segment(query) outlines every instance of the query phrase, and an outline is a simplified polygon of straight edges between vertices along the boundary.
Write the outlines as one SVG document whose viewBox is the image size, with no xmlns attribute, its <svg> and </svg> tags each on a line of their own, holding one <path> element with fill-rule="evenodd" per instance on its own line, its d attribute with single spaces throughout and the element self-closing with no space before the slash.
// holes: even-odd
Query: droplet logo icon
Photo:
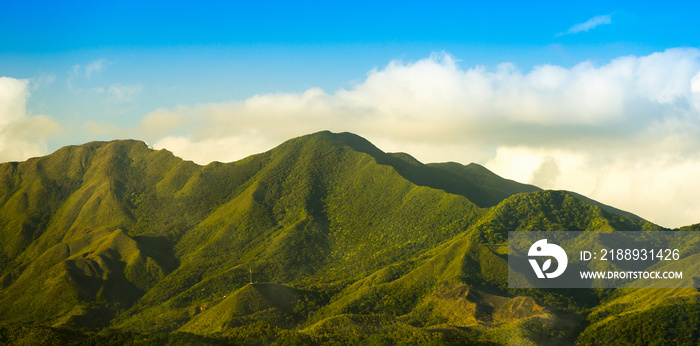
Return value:
<svg viewBox="0 0 700 346">
<path fill-rule="evenodd" d="M 528 256 L 532 257 L 536 256 L 541 257 L 545 256 L 554 258 L 558 263 L 555 271 L 547 273 L 546 271 L 552 266 L 552 259 L 550 258 L 543 263 L 541 268 L 535 259 L 529 259 L 529 261 L 538 278 L 555 278 L 560 276 L 565 270 L 568 264 L 568 258 L 565 251 L 559 245 L 547 243 L 547 239 L 541 239 L 532 244 L 528 252 Z"/>
</svg>

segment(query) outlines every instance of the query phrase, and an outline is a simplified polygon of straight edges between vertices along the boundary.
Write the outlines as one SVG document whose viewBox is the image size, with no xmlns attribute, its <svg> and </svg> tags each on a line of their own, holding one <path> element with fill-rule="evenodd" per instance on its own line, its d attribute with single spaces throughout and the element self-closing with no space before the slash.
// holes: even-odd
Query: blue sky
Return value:
<svg viewBox="0 0 700 346">
<path fill-rule="evenodd" d="M 700 6 L 695 2 L 491 2 L 292 2 L 260 1 L 256 2 L 4 1 L 0 6 L 0 161 L 19 160 L 49 153 L 64 145 L 119 138 L 137 138 L 199 163 L 234 160 L 269 149 L 288 138 L 324 129 L 357 132 L 387 151 L 407 151 L 423 161 L 478 162 L 504 176 L 548 188 L 569 189 L 631 211 L 668 227 L 700 222 L 699 184 L 700 156 L 700 72 Z"/>
<path fill-rule="evenodd" d="M 328 91 L 349 87 L 363 79 L 369 70 L 382 67 L 395 58 L 410 61 L 427 57 L 433 52 L 447 51 L 467 66 L 480 65 L 491 66 L 510 61 L 525 70 L 540 64 L 572 66 L 586 60 L 603 63 L 615 57 L 632 54 L 643 55 L 673 47 L 698 46 L 698 31 L 694 24 L 700 9 L 697 3 L 666 3 L 663 8 L 652 2 L 583 2 L 574 4 L 559 2 L 468 2 L 454 1 L 437 3 L 397 1 L 379 2 L 287 2 L 271 1 L 249 2 L 210 1 L 198 2 L 73 1 L 67 2 L 34 1 L 8 2 L 0 13 L 0 66 L 4 76 L 25 79 L 55 77 L 56 85 L 32 93 L 28 106 L 35 112 L 51 112 L 56 117 L 82 120 L 99 111 L 105 115 L 138 117 L 157 107 L 243 99 L 264 92 L 299 92 L 311 87 L 320 87 Z M 100 88 L 99 84 L 141 85 L 140 97 L 128 107 L 92 100 L 86 103 L 65 90 L 74 65 L 86 66 L 101 59 L 106 63 L 99 76 L 80 86 Z M 597 16 L 607 16 L 611 22 L 580 33 L 566 33 L 569 29 Z M 76 103 L 82 103 L 84 111 L 76 112 Z M 47 104 L 46 98 L 60 99 Z"/>
</svg>

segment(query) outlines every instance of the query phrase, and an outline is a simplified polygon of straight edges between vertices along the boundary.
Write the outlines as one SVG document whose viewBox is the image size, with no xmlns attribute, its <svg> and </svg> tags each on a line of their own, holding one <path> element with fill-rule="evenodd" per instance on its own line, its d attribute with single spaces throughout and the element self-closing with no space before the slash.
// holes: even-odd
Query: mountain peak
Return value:
<svg viewBox="0 0 700 346">
<path fill-rule="evenodd" d="M 385 153 L 361 136 L 348 132 L 335 133 L 326 130 L 307 135 L 302 136 L 288 140 L 279 146 L 278 148 L 283 148 L 292 145 L 307 145 L 330 146 L 343 146 L 348 147 L 356 151 L 368 154 L 374 156 L 382 155 Z"/>
</svg>

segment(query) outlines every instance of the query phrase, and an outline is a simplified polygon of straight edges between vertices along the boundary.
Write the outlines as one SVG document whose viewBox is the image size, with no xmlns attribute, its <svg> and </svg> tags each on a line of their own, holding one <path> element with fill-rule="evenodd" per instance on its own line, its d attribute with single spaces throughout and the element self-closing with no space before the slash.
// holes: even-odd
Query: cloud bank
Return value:
<svg viewBox="0 0 700 346">
<path fill-rule="evenodd" d="M 53 118 L 43 115 L 37 115 L 31 116 L 27 114 L 26 103 L 29 94 L 29 81 L 0 76 L 0 162 L 25 160 L 30 157 L 39 156 L 46 153 L 46 140 L 50 135 L 59 131 L 59 125 Z"/>
<path fill-rule="evenodd" d="M 330 93 L 313 88 L 300 93 L 277 93 L 258 95 L 242 101 L 159 109 L 142 118 L 141 131 L 154 140 L 156 148 L 167 148 L 176 154 L 199 163 L 234 160 L 269 149 L 287 139 L 320 130 L 351 131 L 364 136 L 386 151 L 407 151 L 424 162 L 444 161 L 479 162 L 506 177 L 537 184 L 545 188 L 569 189 L 628 210 L 668 227 L 700 222 L 700 148 L 700 49 L 672 49 L 645 56 L 624 56 L 599 66 L 586 61 L 570 68 L 542 64 L 525 72 L 508 63 L 491 70 L 481 66 L 463 67 L 449 54 L 439 54 L 414 62 L 391 61 L 386 67 L 370 71 L 365 80 L 349 90 L 343 89 Z"/>
</svg>

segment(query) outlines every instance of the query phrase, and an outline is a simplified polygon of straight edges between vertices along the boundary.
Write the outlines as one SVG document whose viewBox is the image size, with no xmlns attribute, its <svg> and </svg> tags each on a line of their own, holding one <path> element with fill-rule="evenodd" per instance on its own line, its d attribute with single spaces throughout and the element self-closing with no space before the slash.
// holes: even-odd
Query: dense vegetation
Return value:
<svg viewBox="0 0 700 346">
<path fill-rule="evenodd" d="M 324 132 L 293 139 L 268 152 L 231 163 L 212 163 L 203 167 L 180 159 L 165 150 L 155 151 L 138 141 L 95 142 L 61 149 L 49 156 L 0 165 L 0 322 L 0 343 L 151 344 L 232 344 L 465 343 L 606 343 L 615 338 L 632 343 L 661 341 L 698 342 L 698 291 L 690 289 L 663 290 L 663 295 L 647 290 L 517 290 L 507 288 L 507 232 L 514 230 L 658 230 L 663 229 L 632 215 L 565 191 L 547 191 L 501 178 L 480 166 L 451 163 L 424 165 L 406 154 L 386 154 L 356 135 Z M 682 333 L 686 337 L 673 339 L 669 333 Z M 649 316 L 666 315 L 664 322 Z M 655 305 L 644 303 L 652 295 Z M 642 327 L 647 334 L 634 333 Z"/>
</svg>

